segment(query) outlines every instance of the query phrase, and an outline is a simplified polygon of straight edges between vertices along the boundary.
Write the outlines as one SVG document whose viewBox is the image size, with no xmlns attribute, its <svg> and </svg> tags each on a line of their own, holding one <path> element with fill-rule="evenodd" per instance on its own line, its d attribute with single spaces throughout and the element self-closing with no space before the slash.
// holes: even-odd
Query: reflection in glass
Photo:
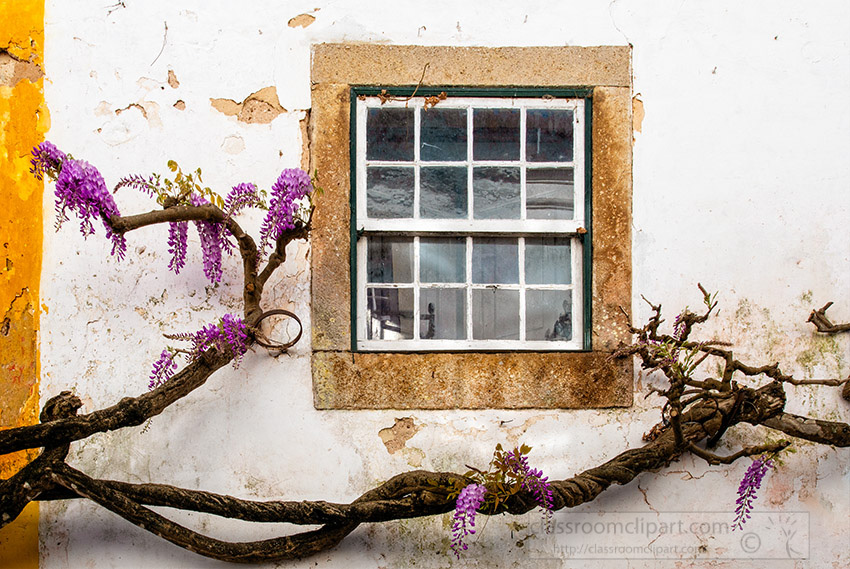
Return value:
<svg viewBox="0 0 850 569">
<path fill-rule="evenodd" d="M 472 256 L 472 282 L 482 284 L 507 284 L 518 283 L 518 243 L 516 239 L 506 238 L 474 238 Z"/>
<path fill-rule="evenodd" d="M 568 162 L 573 160 L 573 111 L 564 109 L 528 109 L 526 117 L 526 160 L 540 162 Z"/>
<path fill-rule="evenodd" d="M 412 283 L 413 251 L 413 238 L 373 236 L 368 238 L 367 251 L 367 281 L 371 283 Z"/>
<path fill-rule="evenodd" d="M 536 168 L 527 170 L 526 176 L 527 186 L 526 206 L 528 219 L 572 219 L 574 215 L 574 171 L 570 168 Z"/>
<path fill-rule="evenodd" d="M 372 218 L 413 218 L 414 187 L 414 169 L 407 167 L 368 167 L 367 172 L 367 217 Z"/>
<path fill-rule="evenodd" d="M 527 284 L 571 284 L 571 255 L 569 238 L 544 237 L 542 238 L 525 238 L 525 279 Z"/>
<path fill-rule="evenodd" d="M 519 168 L 509 167 L 486 167 L 473 169 L 473 218 L 478 219 L 518 219 L 520 215 L 520 173 Z"/>
<path fill-rule="evenodd" d="M 409 288 L 374 288 L 370 287 L 366 289 L 367 295 L 367 339 L 393 340 L 398 339 L 413 339 L 413 290 Z"/>
<path fill-rule="evenodd" d="M 447 109 L 433 108 L 427 110 L 423 110 L 421 114 L 420 139 L 420 158 L 424 161 L 465 161 L 467 156 L 467 126 L 466 109 Z"/>
<path fill-rule="evenodd" d="M 519 160 L 520 154 L 520 111 L 516 109 L 473 109 L 473 156 L 475 160 Z"/>
<path fill-rule="evenodd" d="M 366 153 L 367 160 L 403 161 L 412 161 L 414 157 L 414 116 L 413 109 L 393 108 L 370 108 L 367 113 L 366 136 L 367 140 Z"/>
<path fill-rule="evenodd" d="M 423 167 L 420 172 L 420 216 L 424 218 L 467 218 L 467 169 L 463 167 Z"/>
<path fill-rule="evenodd" d="M 435 289 L 422 288 L 420 292 L 420 338 L 425 339 L 466 339 L 465 303 L 466 293 L 465 289 L 449 289 L 445 288 Z"/>
<path fill-rule="evenodd" d="M 465 251 L 466 239 L 462 237 L 444 238 L 431 238 L 421 237 L 420 242 L 420 281 L 431 283 L 466 282 L 466 256 Z"/>
<path fill-rule="evenodd" d="M 568 290 L 561 291 L 557 290 L 526 290 L 526 340 L 558 340 L 563 341 L 572 339 L 572 291 Z"/>
<path fill-rule="evenodd" d="M 519 339 L 519 290 L 502 290 L 487 288 L 485 289 L 473 289 L 472 297 L 473 339 Z"/>
</svg>

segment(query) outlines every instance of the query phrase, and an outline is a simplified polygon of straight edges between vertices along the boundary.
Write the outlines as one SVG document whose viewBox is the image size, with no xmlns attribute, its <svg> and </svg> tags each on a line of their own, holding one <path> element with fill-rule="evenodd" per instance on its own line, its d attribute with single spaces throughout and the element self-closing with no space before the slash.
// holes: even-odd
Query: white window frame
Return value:
<svg viewBox="0 0 850 569">
<path fill-rule="evenodd" d="M 356 349 L 361 351 L 575 351 L 583 349 L 584 324 L 583 241 L 586 192 L 584 123 L 585 117 L 584 98 L 451 97 L 438 103 L 439 108 L 467 108 L 467 160 L 449 162 L 420 160 L 420 125 L 426 102 L 421 96 L 406 100 L 382 100 L 378 96 L 359 97 L 356 103 L 355 182 L 356 278 Z M 472 289 L 491 288 L 519 291 L 519 340 L 452 340 L 420 338 L 420 320 L 419 239 L 424 236 L 457 236 L 466 238 L 466 283 L 461 283 L 466 291 L 466 317 L 467 337 L 472 337 Z M 404 236 L 414 238 L 414 281 L 405 285 L 372 283 L 373 288 L 413 288 L 413 338 L 398 340 L 367 339 L 367 240 L 369 235 Z M 366 129 L 368 108 L 414 108 L 415 130 L 413 162 L 366 160 Z M 373 219 L 367 217 L 366 186 L 367 166 L 414 166 L 415 188 L 412 219 Z M 420 193 L 419 170 L 423 166 L 463 166 L 467 168 L 467 219 L 440 219 L 420 218 L 419 197 Z M 520 161 L 473 161 L 473 108 L 520 108 Z M 573 162 L 527 162 L 526 157 L 526 113 L 528 109 L 573 109 Z M 520 219 L 473 219 L 473 170 L 475 166 L 508 166 L 520 168 Z M 526 169 L 555 167 L 574 169 L 574 217 L 570 220 L 526 219 Z M 572 340 L 525 340 L 526 328 L 525 290 L 571 290 Z M 525 285 L 524 245 L 525 237 L 570 237 L 571 277 L 569 285 Z M 477 237 L 510 237 L 518 239 L 519 284 L 484 285 L 472 283 L 472 238 Z M 428 283 L 425 288 L 460 288 L 457 283 Z"/>
</svg>

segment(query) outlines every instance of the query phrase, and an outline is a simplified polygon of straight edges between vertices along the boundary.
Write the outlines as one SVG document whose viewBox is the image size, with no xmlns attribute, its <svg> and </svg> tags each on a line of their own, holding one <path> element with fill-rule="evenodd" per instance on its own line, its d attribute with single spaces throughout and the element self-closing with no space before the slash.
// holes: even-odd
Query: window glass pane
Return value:
<svg viewBox="0 0 850 569">
<path fill-rule="evenodd" d="M 571 297 L 572 291 L 568 290 L 561 291 L 553 290 L 526 290 L 526 340 L 572 340 L 572 310 Z"/>
<path fill-rule="evenodd" d="M 472 261 L 472 282 L 482 284 L 514 284 L 519 282 L 518 275 L 518 243 L 516 239 L 506 238 L 474 238 L 473 242 Z"/>
<path fill-rule="evenodd" d="M 513 290 L 501 290 L 489 289 L 473 289 L 472 294 L 473 339 L 519 339 L 519 291 Z"/>
<path fill-rule="evenodd" d="M 525 281 L 529 284 L 571 284 L 571 261 L 570 238 L 525 238 Z"/>
<path fill-rule="evenodd" d="M 526 176 L 527 186 L 527 218 L 532 219 L 572 219 L 574 215 L 574 171 L 570 168 L 536 168 L 527 170 Z"/>
<path fill-rule="evenodd" d="M 473 168 L 473 218 L 478 219 L 520 219 L 520 173 L 519 168 L 507 167 Z"/>
<path fill-rule="evenodd" d="M 366 135 L 367 139 L 366 158 L 370 160 L 403 161 L 412 161 L 414 157 L 414 114 L 413 109 L 381 108 L 369 108 L 367 114 Z"/>
<path fill-rule="evenodd" d="M 573 161 L 573 111 L 565 109 L 528 109 L 526 117 L 526 157 L 528 161 L 547 161 L 556 162 Z"/>
<path fill-rule="evenodd" d="M 519 160 L 520 154 L 520 111 L 516 109 L 473 109 L 473 156 L 475 160 Z"/>
<path fill-rule="evenodd" d="M 467 218 L 467 169 L 463 167 L 423 167 L 420 172 L 420 215 L 424 218 Z"/>
<path fill-rule="evenodd" d="M 445 109 L 434 108 L 421 111 L 420 158 L 424 161 L 465 161 L 467 156 L 467 126 L 466 109 Z"/>
<path fill-rule="evenodd" d="M 465 250 L 466 238 L 429 238 L 421 237 L 420 242 L 420 281 L 429 283 L 466 282 L 466 255 Z"/>
<path fill-rule="evenodd" d="M 466 339 L 466 320 L 465 315 L 466 293 L 465 289 L 426 289 L 420 290 L 420 338 L 425 339 Z"/>
<path fill-rule="evenodd" d="M 413 238 L 381 237 L 368 237 L 367 252 L 367 281 L 371 283 L 412 283 L 413 253 Z"/>
<path fill-rule="evenodd" d="M 367 295 L 367 338 L 388 340 L 403 339 L 413 339 L 413 290 L 409 288 L 374 288 L 370 287 L 366 289 Z"/>
<path fill-rule="evenodd" d="M 413 168 L 403 167 L 368 167 L 367 172 L 367 216 L 371 218 L 413 218 L 414 187 L 415 181 Z"/>
</svg>

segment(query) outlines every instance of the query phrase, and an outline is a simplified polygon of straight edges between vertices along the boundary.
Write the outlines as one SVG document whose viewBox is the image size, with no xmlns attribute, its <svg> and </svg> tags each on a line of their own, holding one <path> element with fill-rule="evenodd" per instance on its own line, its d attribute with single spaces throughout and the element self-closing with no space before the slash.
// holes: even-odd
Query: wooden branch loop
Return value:
<svg viewBox="0 0 850 569">
<path fill-rule="evenodd" d="M 295 345 L 301 339 L 303 332 L 303 326 L 297 315 L 290 311 L 283 309 L 273 309 L 262 313 L 255 323 L 255 342 L 262 347 L 282 353 L 286 352 L 289 348 Z M 294 320 L 298 326 L 298 332 L 294 339 L 284 343 L 274 342 L 262 334 L 259 329 L 261 322 L 269 317 L 277 315 L 285 316 Z"/>
</svg>

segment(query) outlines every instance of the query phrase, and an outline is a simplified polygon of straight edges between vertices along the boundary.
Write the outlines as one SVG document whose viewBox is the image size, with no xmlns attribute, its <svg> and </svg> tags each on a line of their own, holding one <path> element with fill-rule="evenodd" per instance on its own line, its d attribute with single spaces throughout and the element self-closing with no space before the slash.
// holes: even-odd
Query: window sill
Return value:
<svg viewBox="0 0 850 569">
<path fill-rule="evenodd" d="M 318 409 L 404 409 L 583 408 L 623 407 L 632 405 L 632 361 L 611 361 L 607 352 L 391 353 L 374 353 L 339 351 L 313 351 L 314 406 Z"/>
</svg>

